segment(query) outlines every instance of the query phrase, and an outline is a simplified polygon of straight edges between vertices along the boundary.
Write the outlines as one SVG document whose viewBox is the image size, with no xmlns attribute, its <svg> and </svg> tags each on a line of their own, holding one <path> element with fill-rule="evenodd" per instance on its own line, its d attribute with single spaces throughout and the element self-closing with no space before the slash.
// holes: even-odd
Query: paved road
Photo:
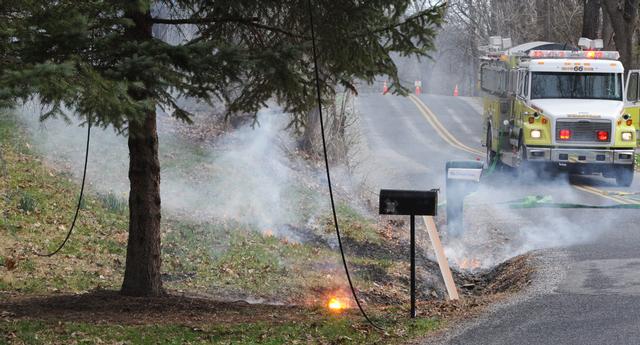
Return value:
<svg viewBox="0 0 640 345">
<path fill-rule="evenodd" d="M 640 344 L 640 210 L 560 209 L 536 209 L 514 210 L 497 207 L 501 201 L 513 200 L 530 195 L 546 195 L 558 202 L 573 202 L 596 205 L 609 205 L 634 202 L 640 192 L 640 175 L 630 188 L 617 188 L 611 180 L 598 177 L 580 177 L 570 180 L 565 176 L 553 181 L 516 180 L 507 174 L 497 174 L 485 180 L 467 210 L 467 239 L 444 239 L 454 267 L 456 255 L 480 255 L 486 265 L 529 250 L 551 248 L 556 249 L 539 251 L 542 272 L 537 279 L 535 291 L 450 334 L 450 338 L 433 340 L 437 344 Z M 454 145 L 435 129 L 413 100 L 406 98 L 370 94 L 360 96 L 359 101 L 363 130 L 369 152 L 371 180 L 378 188 L 444 188 L 444 162 L 455 159 L 473 159 L 479 157 Z M 481 130 L 480 104 L 472 99 L 427 95 L 421 95 L 420 99 L 460 144 L 482 152 L 479 141 Z"/>
</svg>

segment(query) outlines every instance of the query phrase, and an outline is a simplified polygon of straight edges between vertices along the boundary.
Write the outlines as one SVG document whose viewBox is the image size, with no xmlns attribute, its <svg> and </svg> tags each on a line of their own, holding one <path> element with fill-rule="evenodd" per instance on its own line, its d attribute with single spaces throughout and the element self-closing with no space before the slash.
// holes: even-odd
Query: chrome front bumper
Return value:
<svg viewBox="0 0 640 345">
<path fill-rule="evenodd" d="M 596 164 L 619 164 L 623 165 L 634 164 L 635 149 L 614 149 L 610 150 L 592 149 L 562 148 L 546 148 L 528 147 L 526 151 L 528 161 L 533 161 L 561 163 Z"/>
</svg>

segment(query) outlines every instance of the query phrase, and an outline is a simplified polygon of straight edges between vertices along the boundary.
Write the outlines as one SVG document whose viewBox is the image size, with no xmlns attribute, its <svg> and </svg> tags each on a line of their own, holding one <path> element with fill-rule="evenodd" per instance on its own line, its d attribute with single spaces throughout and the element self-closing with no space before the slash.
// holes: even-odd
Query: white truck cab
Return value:
<svg viewBox="0 0 640 345">
<path fill-rule="evenodd" d="M 531 49 L 512 55 L 501 55 L 496 59 L 490 59 L 481 66 L 481 83 L 485 92 L 485 121 L 487 153 L 489 159 L 500 159 L 503 163 L 517 168 L 546 166 L 566 168 L 575 173 L 601 173 L 607 177 L 614 177 L 619 185 L 628 186 L 633 180 L 638 121 L 640 73 L 633 71 L 625 84 L 624 70 L 617 52 L 590 50 L 537 50 L 535 44 L 530 43 Z"/>
</svg>

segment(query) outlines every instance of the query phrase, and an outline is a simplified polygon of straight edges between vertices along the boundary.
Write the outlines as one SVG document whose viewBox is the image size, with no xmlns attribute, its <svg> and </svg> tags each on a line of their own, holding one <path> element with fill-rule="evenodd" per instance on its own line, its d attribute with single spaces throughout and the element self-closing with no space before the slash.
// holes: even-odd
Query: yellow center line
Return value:
<svg viewBox="0 0 640 345">
<path fill-rule="evenodd" d="M 581 191 L 613 201 L 619 204 L 628 204 L 627 201 L 612 197 L 600 192 L 596 190 L 591 189 L 586 186 L 582 185 L 573 185 L 571 186 Z"/>
<path fill-rule="evenodd" d="M 422 105 L 416 100 L 411 95 L 410 98 L 415 105 L 439 136 L 449 144 L 459 149 L 469 152 L 469 151 L 463 148 L 460 148 L 452 137 L 451 134 L 446 131 L 443 131 L 440 124 L 438 123 L 436 118 L 431 115 L 428 110 L 424 109 Z"/>
<path fill-rule="evenodd" d="M 417 97 L 413 95 L 409 95 L 409 97 L 418 109 L 438 134 L 443 139 L 452 146 L 472 154 L 477 155 L 483 156 L 485 153 L 479 150 L 474 149 L 462 143 L 453 136 L 442 124 L 438 119 L 436 115 Z"/>
<path fill-rule="evenodd" d="M 629 199 L 613 195 L 610 195 L 608 191 L 595 188 L 590 186 L 580 185 L 574 185 L 574 187 L 583 191 L 596 195 L 612 200 L 618 203 L 625 204 L 640 204 L 640 201 L 634 200 Z"/>
</svg>

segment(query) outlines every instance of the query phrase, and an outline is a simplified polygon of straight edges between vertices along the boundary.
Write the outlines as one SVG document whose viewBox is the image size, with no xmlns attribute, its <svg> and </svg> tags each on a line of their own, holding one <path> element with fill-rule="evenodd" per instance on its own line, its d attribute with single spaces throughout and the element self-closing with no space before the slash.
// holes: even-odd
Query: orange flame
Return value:
<svg viewBox="0 0 640 345">
<path fill-rule="evenodd" d="M 465 257 L 462 261 L 458 261 L 458 265 L 460 269 L 468 270 L 469 269 L 473 270 L 477 269 L 481 267 L 481 262 L 479 259 L 475 258 L 469 259 Z"/>
<path fill-rule="evenodd" d="M 340 312 L 346 308 L 346 304 L 339 299 L 334 297 L 332 297 L 327 304 L 327 306 L 331 311 Z"/>
<path fill-rule="evenodd" d="M 471 260 L 471 268 L 473 269 L 477 269 L 481 267 L 481 261 L 476 258 L 475 258 Z"/>
</svg>

